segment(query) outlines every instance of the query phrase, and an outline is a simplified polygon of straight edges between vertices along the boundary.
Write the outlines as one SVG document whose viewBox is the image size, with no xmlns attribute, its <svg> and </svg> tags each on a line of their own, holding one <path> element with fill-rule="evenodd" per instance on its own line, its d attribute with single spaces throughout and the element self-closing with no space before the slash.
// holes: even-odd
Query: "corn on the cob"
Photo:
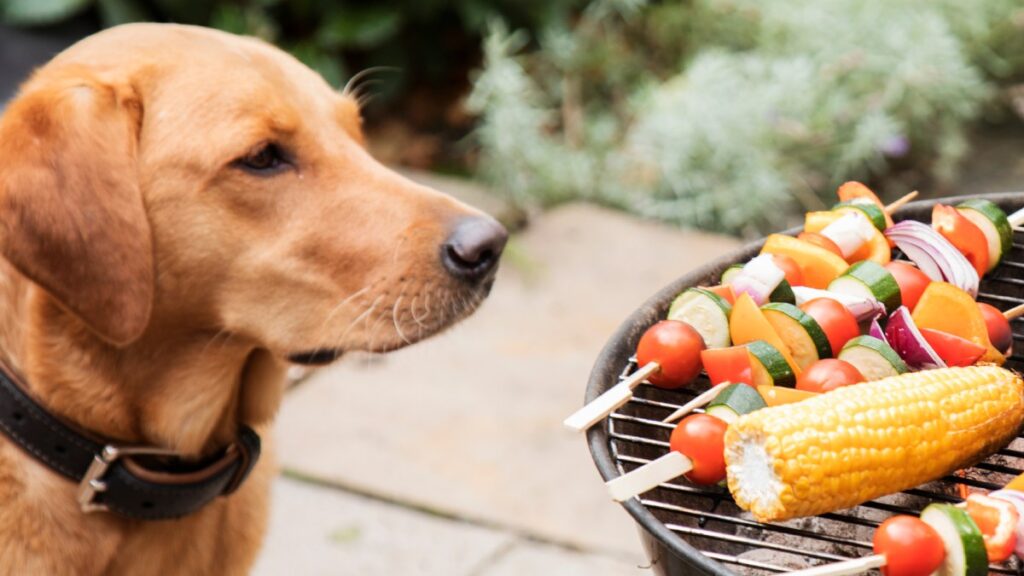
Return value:
<svg viewBox="0 0 1024 576">
<path fill-rule="evenodd" d="M 1024 381 L 1015 373 L 991 365 L 921 371 L 845 387 L 798 403 L 766 408 L 740 417 L 725 433 L 725 454 L 729 488 L 739 506 L 752 512 L 759 521 L 774 521 L 813 515 L 853 506 L 874 498 L 914 487 L 974 463 L 1010 442 L 1024 421 Z"/>
</svg>

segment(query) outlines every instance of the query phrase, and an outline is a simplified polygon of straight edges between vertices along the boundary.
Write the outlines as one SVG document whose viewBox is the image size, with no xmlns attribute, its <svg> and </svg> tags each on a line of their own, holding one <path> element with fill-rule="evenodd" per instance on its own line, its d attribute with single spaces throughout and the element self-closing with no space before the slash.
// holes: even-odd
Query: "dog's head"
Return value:
<svg viewBox="0 0 1024 576">
<path fill-rule="evenodd" d="M 77 44 L 35 74 L 8 107 L 0 123 L 0 250 L 9 262 L 109 344 L 126 346 L 148 331 L 179 327 L 230 334 L 296 363 L 323 363 L 345 350 L 391 350 L 430 335 L 471 312 L 489 291 L 507 233 L 492 219 L 431 189 L 413 183 L 378 164 L 364 149 L 358 105 L 292 57 L 262 42 L 198 28 L 162 25 L 131 25 L 106 31 Z"/>
</svg>

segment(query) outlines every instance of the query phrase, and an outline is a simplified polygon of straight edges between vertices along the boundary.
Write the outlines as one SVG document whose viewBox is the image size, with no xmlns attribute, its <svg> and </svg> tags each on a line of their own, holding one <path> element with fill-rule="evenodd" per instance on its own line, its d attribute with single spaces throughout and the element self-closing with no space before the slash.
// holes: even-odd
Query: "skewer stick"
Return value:
<svg viewBox="0 0 1024 576">
<path fill-rule="evenodd" d="M 656 362 L 649 362 L 621 382 L 615 385 L 564 420 L 563 424 L 569 429 L 577 432 L 584 431 L 627 402 L 632 398 L 634 389 L 646 378 L 660 369 L 660 365 Z"/>
<path fill-rule="evenodd" d="M 857 574 L 876 568 L 884 567 L 887 562 L 886 556 L 882 555 L 874 555 L 860 558 L 824 565 L 811 568 L 787 573 L 787 576 L 843 576 Z"/>
<path fill-rule="evenodd" d="M 675 451 L 670 452 L 632 471 L 607 482 L 606 485 L 612 498 L 619 503 L 651 489 L 663 483 L 686 473 L 693 469 L 693 462 L 687 456 Z"/>
<path fill-rule="evenodd" d="M 1012 320 L 1021 316 L 1024 316 L 1024 304 L 1020 304 L 1003 312 L 1004 317 L 1008 320 Z"/>
<path fill-rule="evenodd" d="M 888 205 L 884 209 L 886 214 L 890 215 L 906 204 L 915 199 L 919 194 L 919 192 L 915 190 L 907 194 Z"/>
<path fill-rule="evenodd" d="M 1024 225 L 1024 208 L 1023 208 L 1011 214 L 1007 217 L 1010 225 L 1012 228 L 1017 229 Z"/>
<path fill-rule="evenodd" d="M 693 411 L 694 409 L 702 407 L 710 402 L 717 396 L 720 391 L 731 384 L 731 382 L 722 382 L 697 396 L 664 419 L 663 422 L 668 423 L 672 422 Z"/>
</svg>

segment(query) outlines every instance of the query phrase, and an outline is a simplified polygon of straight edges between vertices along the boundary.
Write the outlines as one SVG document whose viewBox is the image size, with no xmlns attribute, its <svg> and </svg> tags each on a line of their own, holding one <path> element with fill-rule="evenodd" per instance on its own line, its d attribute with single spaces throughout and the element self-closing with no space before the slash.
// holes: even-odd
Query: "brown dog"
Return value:
<svg viewBox="0 0 1024 576">
<path fill-rule="evenodd" d="M 241 422 L 265 429 L 280 404 L 286 363 L 325 363 L 347 350 L 390 351 L 428 336 L 469 314 L 487 294 L 507 234 L 495 221 L 443 195 L 405 180 L 374 161 L 363 148 L 358 105 L 287 54 L 259 41 L 194 27 L 145 24 L 115 28 L 83 40 L 34 73 L 0 119 L 0 281 L 0 358 L 23 378 L 32 395 L 52 413 L 85 430 L 129 444 L 148 444 L 199 458 L 230 443 Z M 244 574 L 252 564 L 265 527 L 273 459 L 265 455 L 241 489 L 178 521 L 128 521 L 111 513 L 82 513 L 75 501 L 76 487 L 0 435 L 0 574 L 94 575 Z"/>
</svg>

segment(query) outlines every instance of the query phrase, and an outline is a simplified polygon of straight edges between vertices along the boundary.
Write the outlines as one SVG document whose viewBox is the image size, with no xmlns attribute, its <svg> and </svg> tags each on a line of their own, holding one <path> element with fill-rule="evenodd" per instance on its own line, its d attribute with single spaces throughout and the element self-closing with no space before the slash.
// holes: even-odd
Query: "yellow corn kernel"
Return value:
<svg viewBox="0 0 1024 576">
<path fill-rule="evenodd" d="M 980 460 L 1012 441 L 1024 419 L 1024 382 L 1016 373 L 994 366 L 975 366 L 922 371 L 840 388 L 797 403 L 765 408 L 743 416 L 729 427 L 724 440 L 729 489 L 740 508 L 751 511 L 759 521 L 777 521 L 848 508 L 880 496 L 905 490 L 941 477 Z"/>
</svg>

